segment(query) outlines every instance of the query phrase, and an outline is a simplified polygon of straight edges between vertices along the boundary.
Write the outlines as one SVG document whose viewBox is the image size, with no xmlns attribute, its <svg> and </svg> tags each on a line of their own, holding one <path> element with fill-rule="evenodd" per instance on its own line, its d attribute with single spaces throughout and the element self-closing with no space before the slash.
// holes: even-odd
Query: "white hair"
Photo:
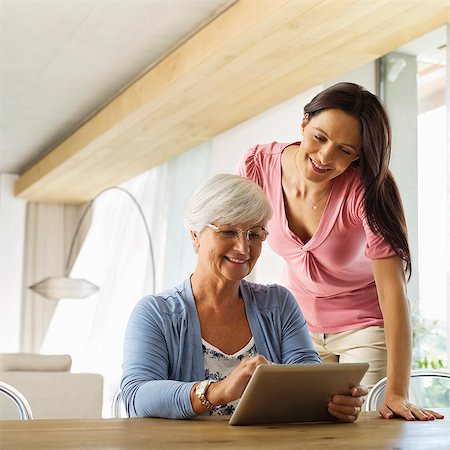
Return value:
<svg viewBox="0 0 450 450">
<path fill-rule="evenodd" d="M 192 231 L 199 232 L 203 230 L 207 223 L 217 222 L 232 226 L 244 223 L 260 224 L 264 227 L 272 215 L 272 208 L 266 196 L 262 190 L 255 182 L 240 176 L 228 174 L 219 174 L 211 177 L 198 187 L 189 200 L 185 209 L 184 222 L 185 228 Z"/>
</svg>

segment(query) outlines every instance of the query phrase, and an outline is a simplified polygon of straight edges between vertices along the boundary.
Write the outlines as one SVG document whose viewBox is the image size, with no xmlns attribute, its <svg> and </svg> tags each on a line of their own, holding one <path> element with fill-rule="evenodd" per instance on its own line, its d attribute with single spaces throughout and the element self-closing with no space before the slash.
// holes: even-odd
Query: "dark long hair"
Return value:
<svg viewBox="0 0 450 450">
<path fill-rule="evenodd" d="M 326 109 L 334 108 L 339 109 L 357 118 L 360 122 L 362 143 L 360 158 L 352 164 L 360 166 L 361 179 L 365 189 L 364 203 L 367 219 L 371 230 L 376 234 L 381 234 L 389 245 L 404 262 L 404 269 L 409 279 L 411 272 L 411 257 L 408 243 L 407 230 L 404 212 L 398 188 L 394 179 L 388 167 L 391 153 L 391 130 L 388 116 L 378 97 L 355 83 L 342 82 L 329 87 L 317 95 L 305 106 L 304 111 L 310 118 Z"/>
</svg>

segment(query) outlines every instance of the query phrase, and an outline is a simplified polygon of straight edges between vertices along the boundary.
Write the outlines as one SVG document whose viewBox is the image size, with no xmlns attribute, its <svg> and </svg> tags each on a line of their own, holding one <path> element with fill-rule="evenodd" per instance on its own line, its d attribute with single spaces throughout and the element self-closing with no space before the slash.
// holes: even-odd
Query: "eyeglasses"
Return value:
<svg viewBox="0 0 450 450">
<path fill-rule="evenodd" d="M 269 233 L 263 228 L 259 226 L 254 227 L 247 230 L 226 229 L 222 229 L 208 222 L 205 226 L 210 228 L 219 235 L 222 239 L 227 240 L 238 240 L 243 232 L 245 233 L 247 240 L 251 243 L 260 243 L 264 241 L 267 237 Z"/>
</svg>

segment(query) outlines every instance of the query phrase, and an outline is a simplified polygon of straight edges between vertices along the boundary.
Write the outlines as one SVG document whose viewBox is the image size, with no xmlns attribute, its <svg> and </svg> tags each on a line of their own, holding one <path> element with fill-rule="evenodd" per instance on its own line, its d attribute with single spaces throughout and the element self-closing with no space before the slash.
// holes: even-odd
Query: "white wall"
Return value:
<svg viewBox="0 0 450 450">
<path fill-rule="evenodd" d="M 0 352 L 14 352 L 19 351 L 20 345 L 21 302 L 23 278 L 23 263 L 26 205 L 25 201 L 14 197 L 13 187 L 18 175 L 0 173 Z"/>
<path fill-rule="evenodd" d="M 325 85 L 318 85 L 214 137 L 212 141 L 211 174 L 223 172 L 235 172 L 236 166 L 240 156 L 244 150 L 258 143 L 267 143 L 275 141 L 282 142 L 293 142 L 301 140 L 300 127 L 304 105 L 310 101 L 323 88 L 341 81 L 355 82 L 362 85 L 375 94 L 376 86 L 376 62 L 371 62 L 337 79 L 331 80 Z M 283 263 L 282 258 L 275 254 L 266 243 L 263 247 L 261 256 L 250 278 L 258 282 L 269 283 L 275 282 L 280 283 L 282 279 Z"/>
<path fill-rule="evenodd" d="M 23 260 L 26 203 L 13 195 L 13 185 L 17 175 L 0 174 L 0 351 L 19 351 L 19 337 L 20 331 Z M 300 124 L 303 113 L 303 107 L 317 93 L 324 88 L 322 84 L 300 94 L 217 136 L 209 143 L 212 147 L 210 165 L 211 174 L 222 172 L 234 172 L 239 158 L 243 151 L 253 145 L 272 141 L 289 142 L 300 140 Z M 265 244 L 263 252 L 252 277 L 255 280 L 266 283 L 282 281 L 282 259 L 272 252 L 269 246 Z M 332 84 L 338 81 L 352 81 L 362 84 L 374 93 L 375 87 L 375 63 L 370 63 L 336 80 L 332 80 L 327 84 Z"/>
</svg>

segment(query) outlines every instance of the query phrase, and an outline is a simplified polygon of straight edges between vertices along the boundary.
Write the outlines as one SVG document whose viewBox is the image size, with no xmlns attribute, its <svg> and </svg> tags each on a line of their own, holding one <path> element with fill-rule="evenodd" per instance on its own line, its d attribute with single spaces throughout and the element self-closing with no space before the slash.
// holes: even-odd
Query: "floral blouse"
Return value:
<svg viewBox="0 0 450 450">
<path fill-rule="evenodd" d="M 205 379 L 211 379 L 215 381 L 219 381 L 224 379 L 238 366 L 242 359 L 252 357 L 257 354 L 254 338 L 252 337 L 245 347 L 232 355 L 225 354 L 221 351 L 203 339 L 202 340 L 202 344 L 204 360 L 205 374 Z M 227 404 L 216 407 L 210 410 L 210 415 L 232 415 L 239 401 L 240 400 L 236 400 Z"/>
</svg>

